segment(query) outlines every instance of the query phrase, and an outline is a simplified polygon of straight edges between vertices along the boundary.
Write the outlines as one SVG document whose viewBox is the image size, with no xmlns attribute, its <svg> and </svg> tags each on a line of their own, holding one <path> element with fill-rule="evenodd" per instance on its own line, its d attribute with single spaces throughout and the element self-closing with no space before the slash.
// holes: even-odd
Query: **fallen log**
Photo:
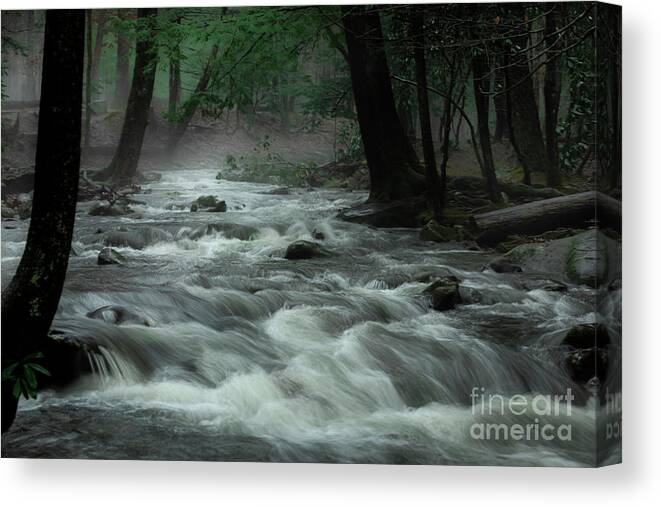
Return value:
<svg viewBox="0 0 661 507">
<path fill-rule="evenodd" d="M 493 245 L 514 234 L 539 234 L 559 228 L 584 228 L 597 226 L 601 228 L 609 228 L 621 232 L 621 203 L 614 199 L 600 192 L 589 191 L 581 193 L 552 198 L 528 203 L 475 215 L 470 218 L 469 222 L 477 236 L 477 243 L 484 245 Z"/>
</svg>

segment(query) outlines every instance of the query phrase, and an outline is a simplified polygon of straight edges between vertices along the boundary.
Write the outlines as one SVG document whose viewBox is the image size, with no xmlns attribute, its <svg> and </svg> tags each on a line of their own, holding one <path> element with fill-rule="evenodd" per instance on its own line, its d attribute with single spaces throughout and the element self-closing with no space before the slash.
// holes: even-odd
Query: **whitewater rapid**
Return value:
<svg viewBox="0 0 661 507">
<path fill-rule="evenodd" d="M 573 285 L 566 293 L 524 289 L 520 276 L 480 270 L 492 255 L 460 244 L 439 245 L 418 240 L 417 231 L 376 229 L 335 219 L 338 210 L 366 199 L 363 192 L 293 189 L 289 195 L 271 195 L 271 185 L 214 180 L 214 170 L 165 171 L 160 182 L 145 185 L 134 208 L 139 217 L 92 217 L 87 214 L 90 204 L 79 204 L 74 241 L 78 255 L 71 257 L 67 281 L 53 329 L 98 351 L 89 356 L 95 371 L 67 388 L 43 391 L 37 400 L 21 404 L 15 427 L 3 440 L 3 455 L 121 459 L 170 459 L 585 466 L 594 462 L 596 425 L 595 403 L 586 387 L 575 385 L 553 357 L 552 349 L 572 326 L 602 318 L 594 314 L 594 293 Z M 578 397 L 570 415 L 548 416 L 553 424 L 572 423 L 573 441 L 480 441 L 470 437 L 469 427 L 477 420 L 503 421 L 503 416 L 475 415 L 469 396 L 475 386 L 507 396 L 565 392 L 569 385 Z M 124 266 L 97 266 L 96 259 L 104 232 L 119 228 L 132 231 L 156 227 L 166 235 L 142 249 L 116 248 L 128 259 Z M 435 276 L 455 275 L 480 301 L 444 313 L 432 311 L 421 292 Z M 15 270 L 24 246 L 27 224 L 2 231 L 2 270 L 4 286 Z M 285 246 L 297 239 L 313 240 L 314 233 L 322 232 L 331 257 L 299 261 L 284 260 Z M 187 208 L 196 197 L 211 194 L 227 201 L 227 213 L 190 213 Z M 532 412 L 505 418 L 529 423 L 540 417 Z M 119 322 L 111 310 L 93 312 L 105 307 L 120 308 L 129 316 Z M 224 224 L 197 236 L 190 233 L 210 224 Z M 614 323 L 622 309 L 616 304 L 609 308 Z M 233 234 L 239 226 L 250 233 Z"/>
</svg>

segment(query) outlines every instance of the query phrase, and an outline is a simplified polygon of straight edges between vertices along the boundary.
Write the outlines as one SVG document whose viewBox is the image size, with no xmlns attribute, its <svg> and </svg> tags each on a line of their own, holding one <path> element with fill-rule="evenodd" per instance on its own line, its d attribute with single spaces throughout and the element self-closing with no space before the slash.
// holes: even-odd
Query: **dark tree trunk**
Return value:
<svg viewBox="0 0 661 507">
<path fill-rule="evenodd" d="M 90 146 L 91 120 L 92 80 L 93 53 L 92 48 L 92 10 L 88 9 L 86 12 L 86 45 L 85 57 L 86 62 L 85 73 L 85 115 L 84 120 L 83 143 L 85 150 Z"/>
<path fill-rule="evenodd" d="M 420 12 L 413 8 L 411 15 L 411 34 L 414 41 L 414 55 L 416 74 L 419 119 L 420 123 L 425 167 L 425 177 L 427 189 L 427 201 L 435 219 L 439 222 L 442 218 L 443 200 L 436 164 L 431 124 L 429 112 L 429 101 L 427 85 L 427 75 L 425 55 L 424 22 Z"/>
<path fill-rule="evenodd" d="M 93 88 L 96 81 L 97 81 L 100 67 L 100 62 L 103 49 L 103 41 L 105 34 L 106 19 L 104 17 L 97 22 L 97 31 L 95 36 L 95 40 L 93 48 L 92 59 L 91 81 Z"/>
<path fill-rule="evenodd" d="M 168 107 L 168 114 L 171 123 L 170 126 L 172 131 L 173 125 L 172 123 L 177 114 L 181 93 L 181 69 L 179 57 L 174 57 L 170 59 L 169 68 L 169 84 Z"/>
<path fill-rule="evenodd" d="M 504 94 L 496 94 L 494 97 L 494 105 L 496 117 L 496 122 L 493 140 L 496 142 L 501 142 L 508 129 L 507 114 L 507 102 Z M 502 69 L 495 72 L 495 91 L 498 92 L 504 90 L 505 86 L 505 81 L 504 72 Z"/>
<path fill-rule="evenodd" d="M 168 156 L 172 156 L 196 112 L 202 95 L 206 92 L 211 80 L 213 66 L 218 54 L 218 46 L 214 44 L 209 57 L 192 95 L 183 105 L 180 117 L 170 132 L 166 152 Z"/>
<path fill-rule="evenodd" d="M 181 59 L 180 40 L 177 39 L 170 55 L 169 64 L 169 82 L 168 105 L 168 112 L 170 131 L 171 133 L 174 128 L 174 124 L 180 101 L 181 91 Z M 181 24 L 181 17 L 177 16 L 173 21 L 174 24 Z"/>
<path fill-rule="evenodd" d="M 424 186 L 424 181 L 417 172 L 419 169 L 413 148 L 403 129 L 395 106 L 384 45 L 380 19 L 378 13 L 363 6 L 343 6 L 342 11 L 350 65 L 352 85 L 359 124 L 370 176 L 370 201 L 385 201 L 409 198 L 421 194 Z"/>
<path fill-rule="evenodd" d="M 545 125 L 545 133 L 548 163 L 547 182 L 549 186 L 558 187 L 562 185 L 561 176 L 559 168 L 559 155 L 557 130 L 558 116 L 560 105 L 562 77 L 559 58 L 560 52 L 558 35 L 556 33 L 559 4 L 555 4 L 553 9 L 545 16 L 545 46 L 547 51 L 546 58 L 547 58 L 544 85 Z"/>
<path fill-rule="evenodd" d="M 483 168 L 483 175 L 486 180 L 488 194 L 493 202 L 500 202 L 502 199 L 498 186 L 493 157 L 491 143 L 489 125 L 489 70 L 486 55 L 483 53 L 479 54 L 474 54 L 471 60 L 475 100 L 478 124 L 478 132 L 482 154 Z"/>
<path fill-rule="evenodd" d="M 534 171 L 544 172 L 549 177 L 549 164 L 539 119 L 538 108 L 535 98 L 532 76 L 528 61 L 528 51 L 524 49 L 512 53 L 509 57 L 505 66 L 508 113 L 510 116 L 511 140 L 523 169 L 529 184 L 529 175 Z M 523 32 L 517 36 L 516 41 L 523 46 L 527 45 L 527 33 Z"/>
<path fill-rule="evenodd" d="M 119 143 L 112 161 L 107 170 L 109 176 L 115 184 L 125 184 L 137 180 L 137 169 L 141 150 L 148 121 L 156 70 L 156 62 L 157 54 L 154 45 L 154 33 L 157 9 L 138 9 L 138 21 L 145 23 L 145 33 L 138 37 L 136 44 L 136 55 L 131 88 Z"/>
<path fill-rule="evenodd" d="M 34 197 L 30 224 L 25 249 L 16 273 L 2 295 L 2 369 L 40 349 L 41 342 L 45 339 L 57 309 L 66 274 L 74 226 L 80 162 L 81 121 L 85 35 L 85 10 L 47 10 L 46 15 L 41 95 L 36 153 Z M 12 393 L 12 381 L 2 380 L 2 432 L 6 431 L 13 422 L 18 402 Z"/>
<path fill-rule="evenodd" d="M 117 38 L 116 43 L 117 47 L 116 64 L 116 78 L 114 100 L 114 108 L 122 110 L 125 106 L 129 91 L 129 43 L 121 28 L 117 32 Z M 120 9 L 117 16 L 122 19 L 126 19 L 125 11 Z"/>
</svg>

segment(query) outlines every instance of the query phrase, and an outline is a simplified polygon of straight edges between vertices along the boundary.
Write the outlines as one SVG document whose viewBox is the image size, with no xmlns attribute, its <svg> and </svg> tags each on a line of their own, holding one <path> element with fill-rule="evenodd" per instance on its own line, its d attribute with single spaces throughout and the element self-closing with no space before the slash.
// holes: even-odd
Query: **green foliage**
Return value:
<svg viewBox="0 0 661 507">
<path fill-rule="evenodd" d="M 228 170 L 224 178 L 230 180 L 235 178 L 245 181 L 295 186 L 308 186 L 317 165 L 310 163 L 293 163 L 288 161 L 281 155 L 272 151 L 270 136 L 265 136 L 253 149 L 252 154 L 239 156 L 227 155 L 225 159 L 225 166 Z"/>
<path fill-rule="evenodd" d="M 335 146 L 335 160 L 342 162 L 352 162 L 364 158 L 364 153 L 361 134 L 357 123 L 353 122 L 343 124 L 338 131 Z"/>
<path fill-rule="evenodd" d="M 27 399 L 36 398 L 38 387 L 38 375 L 50 376 L 50 372 L 37 362 L 44 357 L 39 351 L 26 356 L 20 361 L 11 363 L 3 368 L 2 377 L 2 382 L 10 382 L 13 384 L 12 393 L 15 398 L 25 397 Z"/>
</svg>

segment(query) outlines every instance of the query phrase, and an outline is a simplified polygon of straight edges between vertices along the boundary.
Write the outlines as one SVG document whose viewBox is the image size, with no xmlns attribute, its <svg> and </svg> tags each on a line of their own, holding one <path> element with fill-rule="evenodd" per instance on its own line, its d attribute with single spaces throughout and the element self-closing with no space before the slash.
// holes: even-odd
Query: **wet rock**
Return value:
<svg viewBox="0 0 661 507">
<path fill-rule="evenodd" d="M 611 341 L 607 328 L 602 324 L 582 324 L 574 327 L 568 332 L 561 345 L 569 349 L 565 357 L 565 365 L 572 379 L 580 383 L 587 383 L 595 377 L 601 381 L 606 379 L 608 368 L 608 347 Z"/>
<path fill-rule="evenodd" d="M 599 231 L 595 230 L 588 230 L 572 236 L 539 244 L 529 244 L 518 246 L 507 253 L 504 257 L 521 266 L 525 272 L 552 273 L 564 282 L 587 285 L 595 287 L 602 285 L 621 277 L 621 246 L 619 242 L 608 237 Z"/>
<path fill-rule="evenodd" d="M 489 269 L 497 273 L 515 273 L 523 271 L 522 267 L 505 257 L 500 257 L 491 261 L 484 269 Z"/>
<path fill-rule="evenodd" d="M 124 247 L 129 247 L 138 250 L 144 249 L 146 247 L 160 242 L 173 240 L 173 236 L 162 229 L 151 227 L 142 227 L 134 230 L 130 230 L 122 228 L 106 233 L 103 240 L 103 244 L 107 246 Z"/>
<path fill-rule="evenodd" d="M 227 238 L 235 238 L 245 242 L 256 238 L 259 234 L 259 230 L 254 227 L 239 224 L 225 223 L 214 223 L 198 227 L 187 235 L 189 239 L 196 240 L 200 239 L 202 237 L 220 232 Z"/>
<path fill-rule="evenodd" d="M 539 278 L 540 279 L 534 279 L 524 280 L 521 284 L 523 288 L 527 291 L 537 290 L 541 290 L 553 292 L 566 292 L 568 289 L 567 285 L 561 282 L 556 280 Z"/>
<path fill-rule="evenodd" d="M 4 196 L 4 201 L 2 205 L 2 218 L 10 218 L 27 219 L 31 217 L 32 203 L 32 192 L 16 194 L 11 194 Z"/>
<path fill-rule="evenodd" d="M 99 253 L 97 261 L 97 265 L 110 265 L 114 264 L 121 265 L 126 263 L 126 258 L 116 250 L 109 247 L 104 247 Z"/>
<path fill-rule="evenodd" d="M 290 195 L 291 191 L 290 191 L 289 187 L 279 187 L 263 192 L 262 193 L 262 194 L 269 195 Z"/>
<path fill-rule="evenodd" d="M 309 259 L 317 257 L 324 257 L 329 255 L 329 252 L 325 250 L 322 246 L 317 243 L 303 240 L 299 240 L 292 243 L 288 246 L 284 258 L 291 260 Z"/>
<path fill-rule="evenodd" d="M 223 200 L 219 200 L 214 196 L 208 195 L 206 196 L 202 196 L 195 200 L 191 205 L 190 212 L 196 212 L 200 211 L 205 212 L 227 212 L 227 203 Z"/>
<path fill-rule="evenodd" d="M 616 278 L 609 284 L 608 289 L 610 291 L 622 290 L 622 279 L 620 278 Z"/>
<path fill-rule="evenodd" d="M 435 281 L 423 291 L 424 293 L 429 294 L 431 298 L 431 304 L 432 308 L 438 311 L 445 311 L 453 309 L 458 304 L 463 302 L 459 289 L 460 280 L 453 276 L 446 276 Z"/>
<path fill-rule="evenodd" d="M 462 226 L 450 226 L 437 223 L 435 220 L 429 220 L 421 230 L 419 236 L 421 240 L 439 242 L 453 242 L 469 240 L 471 238 L 467 231 Z"/>
<path fill-rule="evenodd" d="M 315 228 L 312 232 L 311 235 L 313 238 L 313 239 L 317 240 L 322 241 L 326 239 L 326 235 L 321 231 Z"/>
<path fill-rule="evenodd" d="M 4 218 L 16 218 L 18 217 L 18 213 L 13 209 L 3 204 L 2 203 L 1 212 L 1 217 Z"/>
<path fill-rule="evenodd" d="M 116 324 L 122 324 L 126 323 L 143 325 L 148 327 L 152 326 L 148 319 L 120 306 L 114 305 L 108 305 L 99 308 L 86 314 L 87 317 L 94 319 L 101 320 L 105 322 Z"/>
<path fill-rule="evenodd" d="M 68 337 L 56 329 L 52 329 L 46 339 L 41 340 L 38 350 L 42 352 L 44 356 L 42 364 L 50 373 L 50 377 L 44 377 L 42 387 L 57 386 L 64 386 L 78 379 L 83 375 L 92 373 L 92 368 L 89 359 L 89 353 L 95 350 L 77 340 Z"/>
<path fill-rule="evenodd" d="M 89 210 L 88 214 L 92 216 L 123 216 L 131 213 L 131 211 L 128 207 L 124 207 L 112 205 L 108 205 L 98 204 L 93 207 Z"/>
</svg>

